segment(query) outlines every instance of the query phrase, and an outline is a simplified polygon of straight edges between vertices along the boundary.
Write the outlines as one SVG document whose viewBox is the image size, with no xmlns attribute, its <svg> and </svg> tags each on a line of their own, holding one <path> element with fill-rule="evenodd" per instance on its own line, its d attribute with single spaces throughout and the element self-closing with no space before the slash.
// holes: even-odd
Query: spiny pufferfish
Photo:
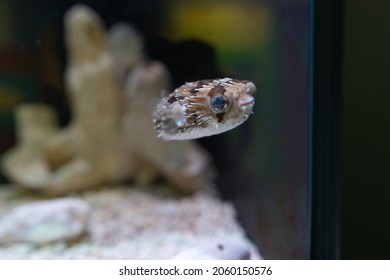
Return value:
<svg viewBox="0 0 390 280">
<path fill-rule="evenodd" d="M 158 137 L 168 141 L 171 140 L 183 140 L 194 139 L 222 133 L 234 128 L 246 121 L 253 112 L 253 107 L 255 102 L 254 95 L 256 92 L 256 87 L 252 82 L 244 80 L 238 80 L 230 78 L 225 78 L 221 79 L 210 79 L 193 82 L 189 82 L 177 88 L 171 93 L 154 104 L 152 120 Z"/>
</svg>

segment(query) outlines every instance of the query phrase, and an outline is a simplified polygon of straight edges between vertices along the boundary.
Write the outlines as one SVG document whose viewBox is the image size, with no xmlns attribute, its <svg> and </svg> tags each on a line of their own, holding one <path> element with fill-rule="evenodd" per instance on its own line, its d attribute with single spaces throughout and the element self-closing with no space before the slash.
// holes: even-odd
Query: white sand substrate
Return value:
<svg viewBox="0 0 390 280">
<path fill-rule="evenodd" d="M 89 233 L 76 242 L 60 242 L 43 246 L 19 243 L 0 247 L 0 259 L 142 259 L 168 259 L 185 249 L 227 237 L 236 238 L 250 244 L 253 249 L 252 258 L 261 258 L 256 247 L 245 237 L 245 232 L 237 220 L 236 212 L 232 204 L 221 200 L 213 189 L 209 188 L 190 196 L 180 196 L 164 185 L 150 187 L 118 186 L 71 195 L 75 197 L 80 197 L 90 204 L 93 210 L 89 226 Z M 0 219 L 13 208 L 26 202 L 42 200 L 43 198 L 19 193 L 13 186 L 0 186 Z"/>
</svg>

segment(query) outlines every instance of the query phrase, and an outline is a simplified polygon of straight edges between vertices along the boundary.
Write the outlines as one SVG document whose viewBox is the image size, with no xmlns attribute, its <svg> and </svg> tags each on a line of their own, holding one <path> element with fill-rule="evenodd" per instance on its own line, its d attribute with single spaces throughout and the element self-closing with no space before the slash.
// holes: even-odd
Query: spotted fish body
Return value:
<svg viewBox="0 0 390 280">
<path fill-rule="evenodd" d="M 189 82 L 179 87 L 157 103 L 154 108 L 152 121 L 157 132 L 157 136 L 165 140 L 183 140 L 194 139 L 222 133 L 234 128 L 246 121 L 253 110 L 254 100 L 253 96 L 256 92 L 256 87 L 251 81 L 239 80 L 228 78 L 222 78 L 224 79 L 202 80 L 195 82 Z"/>
</svg>

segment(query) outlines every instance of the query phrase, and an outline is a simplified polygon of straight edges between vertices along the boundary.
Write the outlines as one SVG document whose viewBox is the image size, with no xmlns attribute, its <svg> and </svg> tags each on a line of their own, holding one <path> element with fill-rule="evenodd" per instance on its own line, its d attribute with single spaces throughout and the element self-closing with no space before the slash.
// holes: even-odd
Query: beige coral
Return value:
<svg viewBox="0 0 390 280">
<path fill-rule="evenodd" d="M 43 104 L 21 104 L 15 110 L 15 115 L 17 127 L 17 145 L 5 153 L 2 158 L 2 169 L 9 179 L 18 185 L 27 186 L 31 189 L 41 189 L 46 185 L 51 173 L 51 169 L 49 164 L 42 153 L 43 148 L 51 137 L 53 137 L 58 130 L 56 115 L 53 109 Z"/>
<path fill-rule="evenodd" d="M 68 127 L 59 130 L 55 121 L 55 113 L 45 105 L 26 105 L 16 112 L 19 133 L 18 144 L 2 158 L 4 172 L 10 180 L 28 189 L 39 189 L 43 194 L 57 196 L 71 192 L 89 189 L 102 184 L 114 184 L 134 179 L 140 183 L 146 184 L 161 176 L 178 189 L 188 193 L 194 192 L 210 182 L 214 173 L 208 154 L 194 142 L 189 141 L 173 142 L 165 142 L 157 138 L 150 119 L 148 105 L 150 98 L 158 98 L 161 92 L 169 87 L 169 73 L 160 62 L 142 62 L 141 41 L 139 34 L 128 28 L 113 29 L 118 35 L 109 36 L 107 44 L 104 25 L 98 15 L 86 6 L 76 5 L 65 14 L 65 39 L 68 52 L 68 64 L 65 76 L 65 85 L 70 99 L 72 111 L 72 120 Z M 115 62 L 126 53 L 126 45 L 132 58 L 119 67 Z M 140 40 L 130 45 L 128 40 Z M 124 75 L 131 69 L 129 76 Z"/>
</svg>

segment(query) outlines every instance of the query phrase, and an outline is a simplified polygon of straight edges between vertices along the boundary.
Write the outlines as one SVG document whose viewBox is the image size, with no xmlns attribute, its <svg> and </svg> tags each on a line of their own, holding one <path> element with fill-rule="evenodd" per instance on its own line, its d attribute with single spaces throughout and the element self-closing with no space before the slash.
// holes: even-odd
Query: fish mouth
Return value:
<svg viewBox="0 0 390 280">
<path fill-rule="evenodd" d="M 241 110 L 245 112 L 252 111 L 253 106 L 255 102 L 255 100 L 253 96 L 249 95 L 243 100 L 240 101 L 238 105 Z"/>
</svg>

